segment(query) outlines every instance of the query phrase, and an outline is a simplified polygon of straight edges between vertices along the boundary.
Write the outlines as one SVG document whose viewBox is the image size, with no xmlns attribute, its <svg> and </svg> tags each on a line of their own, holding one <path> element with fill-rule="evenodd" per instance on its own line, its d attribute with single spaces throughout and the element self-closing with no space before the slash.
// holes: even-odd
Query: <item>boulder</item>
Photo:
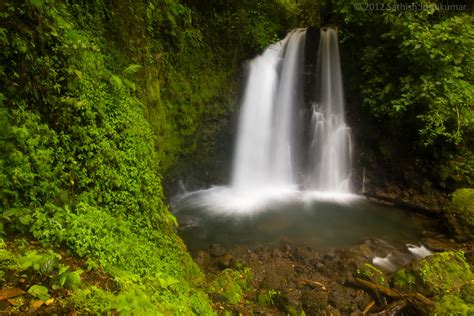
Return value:
<svg viewBox="0 0 474 316">
<path fill-rule="evenodd" d="M 454 251 L 450 252 L 444 252 L 435 254 L 418 261 L 414 261 L 396 272 L 392 278 L 392 284 L 397 289 L 405 291 L 415 291 L 427 296 L 434 296 L 441 297 L 447 294 L 460 289 L 464 285 L 473 280 L 473 275 L 462 251 Z"/>
</svg>

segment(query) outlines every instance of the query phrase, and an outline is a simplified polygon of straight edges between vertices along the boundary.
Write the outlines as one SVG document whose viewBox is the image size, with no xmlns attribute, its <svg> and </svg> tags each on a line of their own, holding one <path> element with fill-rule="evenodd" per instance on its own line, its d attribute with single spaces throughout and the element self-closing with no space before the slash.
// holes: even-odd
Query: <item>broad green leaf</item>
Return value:
<svg viewBox="0 0 474 316">
<path fill-rule="evenodd" d="M 39 285 L 33 285 L 28 291 L 29 294 L 41 300 L 48 300 L 49 298 L 49 293 L 48 295 L 49 290 L 45 286 Z"/>
<path fill-rule="evenodd" d="M 123 72 L 123 73 L 128 75 L 137 73 L 139 71 L 143 68 L 143 66 L 138 64 L 130 64 Z"/>
</svg>

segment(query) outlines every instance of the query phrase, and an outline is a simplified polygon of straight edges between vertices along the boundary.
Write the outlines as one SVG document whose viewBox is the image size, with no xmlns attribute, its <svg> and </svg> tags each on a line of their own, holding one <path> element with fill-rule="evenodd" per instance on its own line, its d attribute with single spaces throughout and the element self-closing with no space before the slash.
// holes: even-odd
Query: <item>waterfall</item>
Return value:
<svg viewBox="0 0 474 316">
<path fill-rule="evenodd" d="M 289 187 L 294 186 L 292 151 L 295 111 L 295 105 L 300 94 L 300 79 L 302 70 L 303 58 L 302 54 L 305 35 L 305 29 L 297 29 L 289 34 L 281 41 L 268 47 L 263 54 L 254 59 L 251 63 L 240 114 L 236 148 L 232 176 L 232 187 L 238 190 L 253 190 L 274 187 Z"/>
<path fill-rule="evenodd" d="M 254 59 L 251 63 L 239 120 L 238 136 L 232 176 L 232 187 L 239 190 L 268 189 L 278 187 L 293 187 L 298 185 L 295 170 L 305 170 L 304 180 L 306 189 L 337 193 L 350 193 L 351 151 L 351 143 L 350 130 L 344 120 L 344 99 L 339 56 L 337 32 L 333 29 L 323 28 L 321 32 L 318 56 L 318 101 L 311 106 L 311 118 L 312 134 L 308 144 L 309 158 L 309 166 L 301 169 L 296 158 L 304 153 L 295 152 L 295 127 L 304 123 L 305 117 L 300 117 L 295 114 L 302 92 L 303 52 L 305 37 L 305 29 L 298 29 L 292 32 L 283 40 L 267 48 L 263 54 Z"/>
<path fill-rule="evenodd" d="M 312 164 L 309 171 L 309 187 L 314 190 L 346 193 L 350 193 L 351 153 L 351 139 L 350 130 L 346 124 L 344 112 L 344 98 L 339 53 L 337 31 L 330 28 L 323 28 L 320 32 L 320 42 L 318 56 L 318 81 L 320 86 L 319 101 L 312 105 L 312 116 L 311 120 L 313 137 L 310 152 Z"/>
<path fill-rule="evenodd" d="M 262 54 L 251 61 L 248 66 L 248 76 L 241 104 L 230 186 L 214 186 L 208 189 L 185 193 L 179 196 L 177 208 L 198 208 L 217 213 L 225 213 L 251 214 L 256 210 L 264 209 L 268 204 L 286 203 L 297 200 L 331 199 L 344 200 L 351 199 L 350 190 L 351 156 L 351 144 L 350 131 L 345 122 L 344 113 L 344 100 L 338 46 L 337 31 L 325 28 L 321 32 L 318 56 L 305 56 L 306 29 L 297 29 L 289 33 L 283 40 L 268 47 Z M 316 79 L 317 85 L 314 90 L 318 91 L 316 102 L 305 102 L 303 86 L 308 77 L 303 75 L 305 62 L 317 58 L 318 77 L 312 77 L 307 83 Z"/>
</svg>

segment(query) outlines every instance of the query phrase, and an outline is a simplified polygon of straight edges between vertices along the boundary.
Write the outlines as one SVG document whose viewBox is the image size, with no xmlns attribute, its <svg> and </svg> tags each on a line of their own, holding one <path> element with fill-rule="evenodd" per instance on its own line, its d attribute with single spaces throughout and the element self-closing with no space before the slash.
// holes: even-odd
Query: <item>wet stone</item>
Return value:
<svg viewBox="0 0 474 316">
<path fill-rule="evenodd" d="M 302 292 L 300 299 L 303 308 L 307 314 L 314 314 L 311 312 L 316 312 L 323 309 L 327 306 L 328 302 L 328 296 L 326 292 L 322 291 L 318 291 L 314 289 L 307 289 Z"/>
<path fill-rule="evenodd" d="M 371 298 L 366 292 L 347 287 L 337 283 L 332 283 L 329 287 L 328 303 L 334 307 L 338 310 L 347 313 L 358 312 L 366 306 L 371 302 Z"/>
<path fill-rule="evenodd" d="M 306 247 L 299 247 L 294 250 L 292 254 L 292 258 L 297 261 L 305 264 L 309 264 L 309 263 L 318 259 L 319 255 L 318 253 Z"/>
<path fill-rule="evenodd" d="M 272 253 L 272 257 L 275 258 L 282 258 L 284 256 L 280 249 L 277 248 L 273 250 Z"/>
<path fill-rule="evenodd" d="M 295 272 L 297 273 L 301 273 L 301 274 L 305 272 L 305 268 L 303 266 L 297 265 L 299 266 L 295 266 Z"/>
<path fill-rule="evenodd" d="M 428 248 L 429 250 L 436 251 L 448 251 L 452 250 L 456 248 L 456 244 L 455 244 L 448 240 L 444 240 L 432 238 L 429 237 L 427 238 L 422 239 L 422 244 Z"/>
<path fill-rule="evenodd" d="M 271 289 L 274 288 L 278 289 L 282 288 L 286 288 L 288 285 L 288 278 L 292 273 L 292 271 L 288 271 L 292 268 L 281 268 L 279 269 L 273 269 L 266 272 L 266 275 L 262 283 L 263 287 Z"/>
<path fill-rule="evenodd" d="M 218 244 L 214 244 L 210 246 L 209 251 L 210 254 L 215 257 L 223 256 L 226 252 L 226 250 L 222 245 Z"/>
<path fill-rule="evenodd" d="M 202 266 L 200 267 L 205 267 L 209 265 L 211 260 L 209 253 L 201 250 L 197 252 L 194 258 L 194 259 L 198 265 Z"/>
<path fill-rule="evenodd" d="M 234 258 L 230 255 L 226 254 L 218 258 L 218 266 L 223 269 L 228 268 L 231 266 L 233 259 Z"/>
</svg>

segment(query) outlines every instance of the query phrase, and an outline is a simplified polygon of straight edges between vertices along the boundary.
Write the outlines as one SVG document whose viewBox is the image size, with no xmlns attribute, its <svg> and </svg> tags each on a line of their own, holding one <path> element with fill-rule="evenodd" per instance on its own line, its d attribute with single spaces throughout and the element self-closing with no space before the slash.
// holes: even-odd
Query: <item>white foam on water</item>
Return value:
<svg viewBox="0 0 474 316">
<path fill-rule="evenodd" d="M 390 253 L 388 256 L 384 257 L 375 257 L 372 259 L 372 263 L 376 266 L 387 272 L 392 272 L 396 271 L 398 267 L 397 266 L 395 263 L 393 263 L 391 259 L 392 255 Z"/>
<path fill-rule="evenodd" d="M 407 248 L 416 258 L 421 259 L 422 259 L 433 254 L 432 252 L 422 245 L 418 246 L 411 244 L 406 244 Z"/>
<path fill-rule="evenodd" d="M 256 190 L 251 190 L 237 189 L 231 186 L 214 186 L 208 189 L 201 190 L 185 193 L 179 196 L 174 202 L 175 209 L 199 209 L 205 212 L 214 214 L 227 216 L 250 215 L 262 212 L 268 210 L 269 206 L 277 206 L 280 204 L 298 203 L 303 205 L 318 201 L 333 202 L 347 204 L 365 198 L 352 194 L 347 194 L 336 192 L 308 191 L 301 191 L 295 186 L 274 186 Z"/>
</svg>

